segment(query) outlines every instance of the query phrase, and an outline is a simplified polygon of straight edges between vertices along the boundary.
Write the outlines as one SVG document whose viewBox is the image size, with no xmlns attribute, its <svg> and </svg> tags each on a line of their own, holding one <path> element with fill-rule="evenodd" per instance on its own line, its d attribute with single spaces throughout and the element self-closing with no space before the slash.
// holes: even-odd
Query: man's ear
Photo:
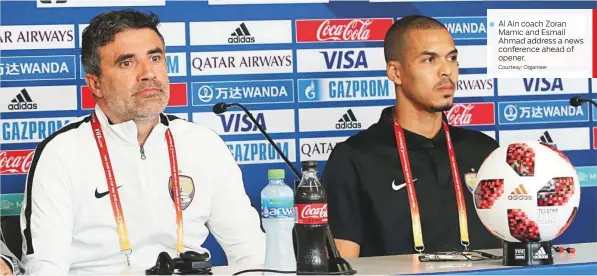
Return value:
<svg viewBox="0 0 597 276">
<path fill-rule="evenodd" d="M 87 84 L 87 85 L 90 89 L 95 97 L 102 97 L 102 93 L 100 85 L 100 80 L 98 76 L 97 75 L 89 73 L 85 75 L 85 80 Z"/>
<path fill-rule="evenodd" d="M 388 61 L 387 64 L 386 72 L 389 79 L 397 85 L 401 85 L 402 84 L 400 71 L 401 73 L 401 64 L 397 61 Z"/>
</svg>

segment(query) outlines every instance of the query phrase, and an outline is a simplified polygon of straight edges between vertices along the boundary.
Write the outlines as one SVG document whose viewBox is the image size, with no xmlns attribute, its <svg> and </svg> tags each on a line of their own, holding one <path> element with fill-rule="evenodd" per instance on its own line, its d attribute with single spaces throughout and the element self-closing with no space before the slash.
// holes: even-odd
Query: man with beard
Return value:
<svg viewBox="0 0 597 276">
<path fill-rule="evenodd" d="M 484 228 L 476 214 L 470 184 L 483 161 L 498 145 L 495 140 L 480 132 L 449 126 L 444 112 L 451 109 L 458 77 L 458 51 L 449 32 L 443 24 L 429 17 L 416 15 L 405 17 L 397 21 L 386 34 L 384 48 L 387 65 L 387 76 L 395 85 L 396 105 L 384 109 L 378 122 L 336 146 L 330 156 L 324 170 L 323 181 L 328 197 L 329 224 L 340 254 L 346 258 L 445 251 L 500 247 L 500 241 Z"/>
<path fill-rule="evenodd" d="M 137 271 L 151 268 L 162 251 L 174 258 L 185 252 L 209 253 L 202 245 L 210 231 L 226 253 L 229 264 L 264 264 L 265 237 L 260 227 L 260 218 L 245 192 L 241 172 L 224 141 L 209 128 L 162 113 L 170 98 L 164 39 L 157 28 L 159 21 L 158 16 L 131 10 L 105 12 L 94 17 L 82 34 L 82 63 L 86 72 L 85 80 L 98 104 L 90 115 L 76 119 L 37 145 L 28 175 L 21 219 L 25 268 L 28 274 L 61 275 L 81 273 L 100 274 L 118 274 L 125 270 Z"/>
</svg>

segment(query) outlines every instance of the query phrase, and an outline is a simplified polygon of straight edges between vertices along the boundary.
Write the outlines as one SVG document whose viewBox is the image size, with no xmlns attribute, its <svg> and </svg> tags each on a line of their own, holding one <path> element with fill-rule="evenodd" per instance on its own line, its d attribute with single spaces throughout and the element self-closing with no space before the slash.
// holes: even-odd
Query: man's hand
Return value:
<svg viewBox="0 0 597 276">
<path fill-rule="evenodd" d="M 360 245 L 354 242 L 346 240 L 338 239 L 334 239 L 338 250 L 341 257 L 346 259 L 353 258 L 358 258 L 360 253 Z"/>
<path fill-rule="evenodd" d="M 13 275 L 12 266 L 8 263 L 7 262 L 4 258 L 0 258 L 0 275 Z"/>
</svg>

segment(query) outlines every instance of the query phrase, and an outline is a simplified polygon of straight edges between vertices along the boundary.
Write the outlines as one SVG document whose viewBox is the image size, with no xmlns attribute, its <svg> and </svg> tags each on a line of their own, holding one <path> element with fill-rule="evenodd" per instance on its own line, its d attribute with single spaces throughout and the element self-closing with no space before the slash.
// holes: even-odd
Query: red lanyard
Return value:
<svg viewBox="0 0 597 276">
<path fill-rule="evenodd" d="M 120 240 L 121 250 L 125 255 L 127 259 L 127 264 L 130 268 L 130 254 L 132 251 L 128 237 L 128 233 L 120 201 L 119 195 L 104 136 L 98 120 L 94 111 L 91 118 L 91 124 L 93 132 L 100 154 L 106 177 L 112 207 L 117 228 L 117 232 Z M 171 187 L 174 197 L 174 203 L 176 212 L 177 234 L 177 252 L 183 253 L 183 231 L 182 214 L 179 179 L 176 152 L 172 135 L 170 129 L 167 129 L 165 134 L 169 152 L 171 173 Z"/>
<path fill-rule="evenodd" d="M 403 128 L 395 121 L 394 128 L 398 148 L 398 152 L 400 159 L 404 176 L 410 205 L 415 249 L 420 253 L 424 251 L 424 245 L 423 241 L 419 210 L 410 163 L 408 156 Z M 454 186 L 456 192 L 459 217 L 460 229 L 461 243 L 468 251 L 469 241 L 466 208 L 457 164 L 448 125 L 443 121 L 443 128 L 445 132 L 447 146 Z"/>
</svg>

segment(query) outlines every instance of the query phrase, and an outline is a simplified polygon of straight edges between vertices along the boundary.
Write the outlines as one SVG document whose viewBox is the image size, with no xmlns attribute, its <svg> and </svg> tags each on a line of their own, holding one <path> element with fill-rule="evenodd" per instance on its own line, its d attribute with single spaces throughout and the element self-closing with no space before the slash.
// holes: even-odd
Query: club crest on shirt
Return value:
<svg viewBox="0 0 597 276">
<path fill-rule="evenodd" d="M 471 172 L 465 174 L 464 176 L 466 185 L 467 185 L 468 190 L 472 193 L 474 192 L 474 187 L 477 174 L 474 169 L 471 169 Z"/>
<path fill-rule="evenodd" d="M 193 180 L 191 177 L 183 175 L 179 175 L 180 186 L 181 206 L 184 211 L 191 203 L 194 198 L 195 192 L 195 188 Z M 171 176 L 168 182 L 168 187 L 170 196 L 174 201 L 174 197 L 171 184 Z"/>
</svg>

